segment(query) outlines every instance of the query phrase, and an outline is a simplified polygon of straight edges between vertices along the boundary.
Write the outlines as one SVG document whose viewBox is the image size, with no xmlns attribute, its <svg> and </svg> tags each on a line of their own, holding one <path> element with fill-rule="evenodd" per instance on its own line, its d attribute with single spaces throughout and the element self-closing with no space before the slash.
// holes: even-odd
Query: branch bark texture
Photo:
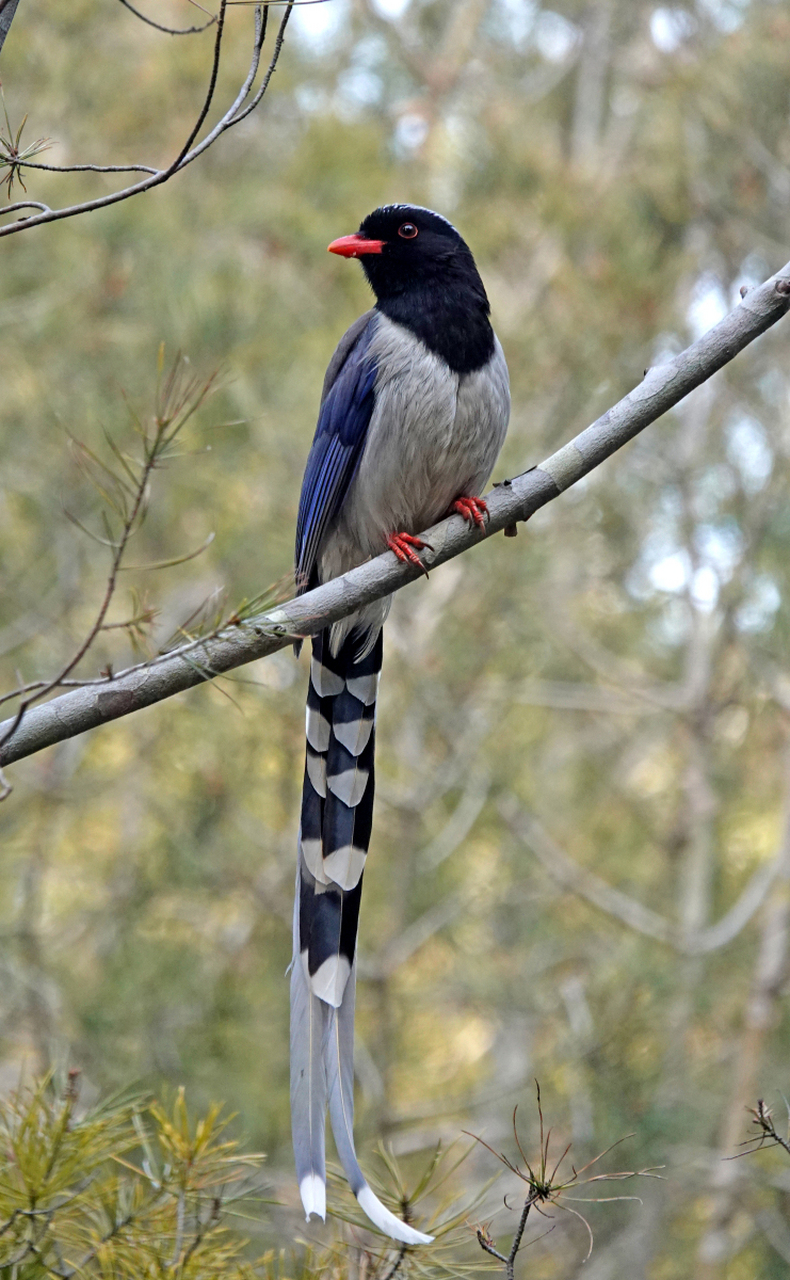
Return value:
<svg viewBox="0 0 790 1280">
<path fill-rule="evenodd" d="M 29 710 L 11 734 L 13 718 L 0 725 L 0 768 L 31 755 L 48 746 L 148 706 L 288 646 L 294 637 L 311 635 L 366 604 L 399 590 L 421 575 L 413 566 L 400 564 L 393 553 L 389 552 L 275 609 L 164 654 L 153 661 L 68 692 Z M 487 498 L 490 516 L 484 532 L 468 527 L 460 516 L 453 516 L 425 532 L 424 538 L 433 547 L 422 554 L 430 570 L 519 521 L 524 521 L 595 468 L 710 377 L 783 316 L 790 306 L 790 266 L 789 262 L 774 277 L 748 293 L 739 306 L 690 347 L 667 362 L 649 369 L 641 383 L 586 429 L 535 468 L 497 486 Z"/>
</svg>

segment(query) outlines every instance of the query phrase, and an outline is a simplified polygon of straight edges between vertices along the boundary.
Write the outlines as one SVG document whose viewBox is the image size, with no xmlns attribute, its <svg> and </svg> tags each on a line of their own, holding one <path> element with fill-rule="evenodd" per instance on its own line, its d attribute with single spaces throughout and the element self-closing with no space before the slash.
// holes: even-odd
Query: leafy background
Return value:
<svg viewBox="0 0 790 1280">
<path fill-rule="evenodd" d="M 788 332 L 781 326 L 509 541 L 499 538 L 398 595 L 388 628 L 380 713 L 377 811 L 362 922 L 358 1024 L 358 1128 L 366 1162 L 378 1136 L 406 1157 L 470 1129 L 504 1145 L 517 1101 L 531 1133 L 533 1076 L 539 1078 L 549 1119 L 579 1164 L 628 1131 L 633 1165 L 666 1164 L 666 1180 L 641 1188 L 644 1203 L 591 1206 L 596 1246 L 586 1277 L 780 1277 L 790 1259 L 789 1174 L 770 1160 L 723 1163 L 747 1132 L 745 1106 L 788 1090 L 788 628 Z M 111 621 L 124 621 L 140 600 L 158 612 L 148 643 L 159 646 L 215 592 L 233 609 L 289 574 L 296 505 L 325 365 L 341 332 L 369 302 L 360 270 L 325 256 L 325 246 L 382 201 L 410 200 L 438 208 L 457 224 L 477 254 L 511 370 L 514 418 L 495 479 L 532 466 L 635 385 L 646 367 L 689 342 L 790 255 L 790 6 L 782 0 L 705 0 L 672 9 L 634 0 L 330 0 L 296 14 L 265 106 L 168 186 L 106 211 L 4 239 L 0 309 L 0 659 L 4 687 L 54 671 L 88 627 L 106 581 L 107 557 L 65 514 L 101 530 L 99 501 L 76 467 L 70 436 L 101 450 L 105 430 L 124 445 L 133 438 L 132 412 L 151 413 L 159 343 L 221 381 L 171 465 L 155 475 L 148 518 L 129 555 L 135 566 L 183 555 L 216 534 L 203 556 L 167 570 L 126 572 Z M 86 1099 L 134 1082 L 158 1091 L 183 1085 L 197 1108 L 225 1099 L 253 1149 L 266 1149 L 268 1188 L 284 1203 L 248 1225 L 260 1242 L 288 1243 L 299 1226 L 288 1146 L 287 987 L 294 843 L 301 781 L 304 668 L 283 652 L 214 687 L 194 691 L 17 765 L 0 816 L 0 1080 L 6 1092 L 25 1074 L 79 1066 Z M 50 5 L 24 0 L 1 59 L 10 122 L 54 141 L 45 161 L 162 162 L 176 153 L 202 102 L 212 37 L 164 37 L 107 0 Z M 527 1256 L 538 1278 L 581 1274 L 587 1238 L 565 1214 Z M 219 90 L 228 100 L 245 71 L 253 16 L 233 8 Z M 29 175 L 29 195 L 53 203 L 102 189 L 103 178 Z M 134 657 L 121 631 L 109 632 L 83 673 Z M 457 1175 L 473 1189 L 494 1171 L 480 1148 Z M 159 20 L 194 21 L 187 3 L 160 0 Z"/>
</svg>

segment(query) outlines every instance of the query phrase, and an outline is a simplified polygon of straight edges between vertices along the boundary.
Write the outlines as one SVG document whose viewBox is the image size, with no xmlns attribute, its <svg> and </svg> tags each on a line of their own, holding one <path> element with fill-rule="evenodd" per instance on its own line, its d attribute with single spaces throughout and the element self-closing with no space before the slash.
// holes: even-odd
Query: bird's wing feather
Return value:
<svg viewBox="0 0 790 1280">
<path fill-rule="evenodd" d="M 375 310 L 371 309 L 359 317 L 347 330 L 339 342 L 328 364 L 324 379 L 321 397 L 321 406 L 326 399 L 352 350 L 365 329 L 375 314 Z"/>
<path fill-rule="evenodd" d="M 330 365 L 315 435 L 307 463 L 302 487 L 297 524 L 296 545 L 296 574 L 298 590 L 305 590 L 313 575 L 322 539 L 330 523 L 342 506 L 362 456 L 375 401 L 376 365 L 369 352 L 370 341 L 376 324 L 373 314 L 369 313 L 354 324 L 341 342 Z"/>
</svg>

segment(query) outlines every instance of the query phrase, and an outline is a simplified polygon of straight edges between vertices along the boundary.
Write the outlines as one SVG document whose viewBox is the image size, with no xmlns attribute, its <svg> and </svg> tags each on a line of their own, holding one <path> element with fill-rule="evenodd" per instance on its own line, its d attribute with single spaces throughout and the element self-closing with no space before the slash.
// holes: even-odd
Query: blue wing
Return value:
<svg viewBox="0 0 790 1280">
<path fill-rule="evenodd" d="M 340 510 L 361 459 L 375 402 L 376 365 L 368 350 L 376 321 L 371 317 L 356 334 L 323 400 L 302 486 L 296 532 L 296 579 L 298 592 L 305 591 L 313 578 L 320 545 L 328 526 Z M 337 350 L 340 355 L 344 339 Z M 352 336 L 355 325 L 346 337 Z"/>
</svg>

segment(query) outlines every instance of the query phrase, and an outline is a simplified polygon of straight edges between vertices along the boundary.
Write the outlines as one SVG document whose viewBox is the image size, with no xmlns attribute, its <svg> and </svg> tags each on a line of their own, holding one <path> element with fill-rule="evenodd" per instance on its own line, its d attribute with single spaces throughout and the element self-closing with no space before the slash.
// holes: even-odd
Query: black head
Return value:
<svg viewBox="0 0 790 1280">
<path fill-rule="evenodd" d="M 377 298 L 382 299 L 443 278 L 455 278 L 484 292 L 471 252 L 455 228 L 442 216 L 422 207 L 405 204 L 380 207 L 364 219 L 355 235 L 343 237 L 330 245 L 328 250 L 349 257 L 358 257 Z"/>
<path fill-rule="evenodd" d="M 334 241 L 329 247 L 330 252 L 359 259 L 377 299 L 378 310 L 408 327 L 455 369 L 465 371 L 480 367 L 492 355 L 494 339 L 488 320 L 489 303 L 471 251 L 452 224 L 434 211 L 408 204 L 395 204 L 378 208 L 364 219 L 357 233 Z"/>
</svg>

